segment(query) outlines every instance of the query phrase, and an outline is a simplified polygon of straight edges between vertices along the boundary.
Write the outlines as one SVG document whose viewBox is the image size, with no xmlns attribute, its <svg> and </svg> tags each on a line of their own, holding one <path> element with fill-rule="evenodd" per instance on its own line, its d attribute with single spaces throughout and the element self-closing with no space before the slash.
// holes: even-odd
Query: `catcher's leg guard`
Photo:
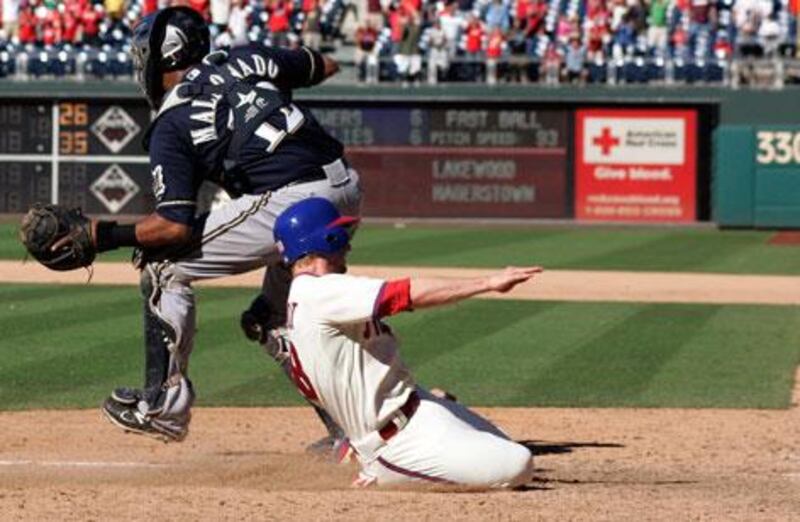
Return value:
<svg viewBox="0 0 800 522">
<path fill-rule="evenodd" d="M 143 268 L 141 279 L 141 288 L 144 299 L 145 377 L 144 400 L 140 402 L 138 407 L 158 424 L 168 425 L 173 430 L 187 429 L 190 418 L 190 409 L 194 400 L 194 392 L 187 376 L 188 360 L 192 350 L 195 327 L 194 295 L 190 284 L 176 282 L 172 275 L 172 264 L 162 263 L 149 263 Z"/>
</svg>

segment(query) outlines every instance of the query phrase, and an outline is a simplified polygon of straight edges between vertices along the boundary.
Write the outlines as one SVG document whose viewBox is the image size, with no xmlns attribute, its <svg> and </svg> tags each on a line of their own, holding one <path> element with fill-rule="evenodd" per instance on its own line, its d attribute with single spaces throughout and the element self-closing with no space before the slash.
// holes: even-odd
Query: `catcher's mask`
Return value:
<svg viewBox="0 0 800 522">
<path fill-rule="evenodd" d="M 169 7 L 146 16 L 134 26 L 131 51 L 137 81 L 152 108 L 157 109 L 164 95 L 162 75 L 167 72 L 183 69 L 200 62 L 210 52 L 210 40 L 209 31 L 205 21 L 199 13 L 189 7 Z"/>
<path fill-rule="evenodd" d="M 355 226 L 359 223 L 359 218 L 350 216 L 342 216 L 336 208 L 329 200 L 318 197 L 311 197 L 290 206 L 277 217 L 274 227 L 274 238 L 280 249 L 284 263 L 291 264 L 308 254 L 332 254 L 340 251 L 348 245 Z"/>
</svg>

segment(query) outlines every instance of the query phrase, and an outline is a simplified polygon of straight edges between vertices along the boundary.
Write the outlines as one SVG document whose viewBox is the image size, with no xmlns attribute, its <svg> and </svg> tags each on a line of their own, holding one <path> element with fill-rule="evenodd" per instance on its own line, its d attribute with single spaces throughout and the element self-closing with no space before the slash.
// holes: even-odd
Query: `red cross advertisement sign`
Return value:
<svg viewBox="0 0 800 522">
<path fill-rule="evenodd" d="M 591 221 L 662 222 L 690 222 L 696 219 L 697 112 L 689 109 L 585 109 L 576 111 L 575 140 L 575 214 L 577 219 Z"/>
</svg>

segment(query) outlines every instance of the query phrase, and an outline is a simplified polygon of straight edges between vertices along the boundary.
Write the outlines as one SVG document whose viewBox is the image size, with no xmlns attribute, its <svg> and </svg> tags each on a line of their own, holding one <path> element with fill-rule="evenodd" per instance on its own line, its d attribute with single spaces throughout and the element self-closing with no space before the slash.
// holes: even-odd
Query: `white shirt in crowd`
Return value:
<svg viewBox="0 0 800 522">
<path fill-rule="evenodd" d="M 10 23 L 16 23 L 18 19 L 19 14 L 20 0 L 2 0 L 2 21 L 4 25 Z"/>
</svg>

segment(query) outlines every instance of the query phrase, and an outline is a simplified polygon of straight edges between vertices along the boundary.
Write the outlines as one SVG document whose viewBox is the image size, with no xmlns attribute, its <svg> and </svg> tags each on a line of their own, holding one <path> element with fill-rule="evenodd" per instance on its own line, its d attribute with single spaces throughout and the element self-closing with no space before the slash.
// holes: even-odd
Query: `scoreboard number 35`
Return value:
<svg viewBox="0 0 800 522">
<path fill-rule="evenodd" d="M 84 155 L 88 153 L 88 109 L 86 103 L 59 103 L 59 153 L 67 155 Z"/>
<path fill-rule="evenodd" d="M 762 164 L 776 164 L 783 165 L 793 163 L 800 164 L 800 131 L 757 131 L 756 136 L 758 141 L 756 159 L 757 163 Z"/>
</svg>

